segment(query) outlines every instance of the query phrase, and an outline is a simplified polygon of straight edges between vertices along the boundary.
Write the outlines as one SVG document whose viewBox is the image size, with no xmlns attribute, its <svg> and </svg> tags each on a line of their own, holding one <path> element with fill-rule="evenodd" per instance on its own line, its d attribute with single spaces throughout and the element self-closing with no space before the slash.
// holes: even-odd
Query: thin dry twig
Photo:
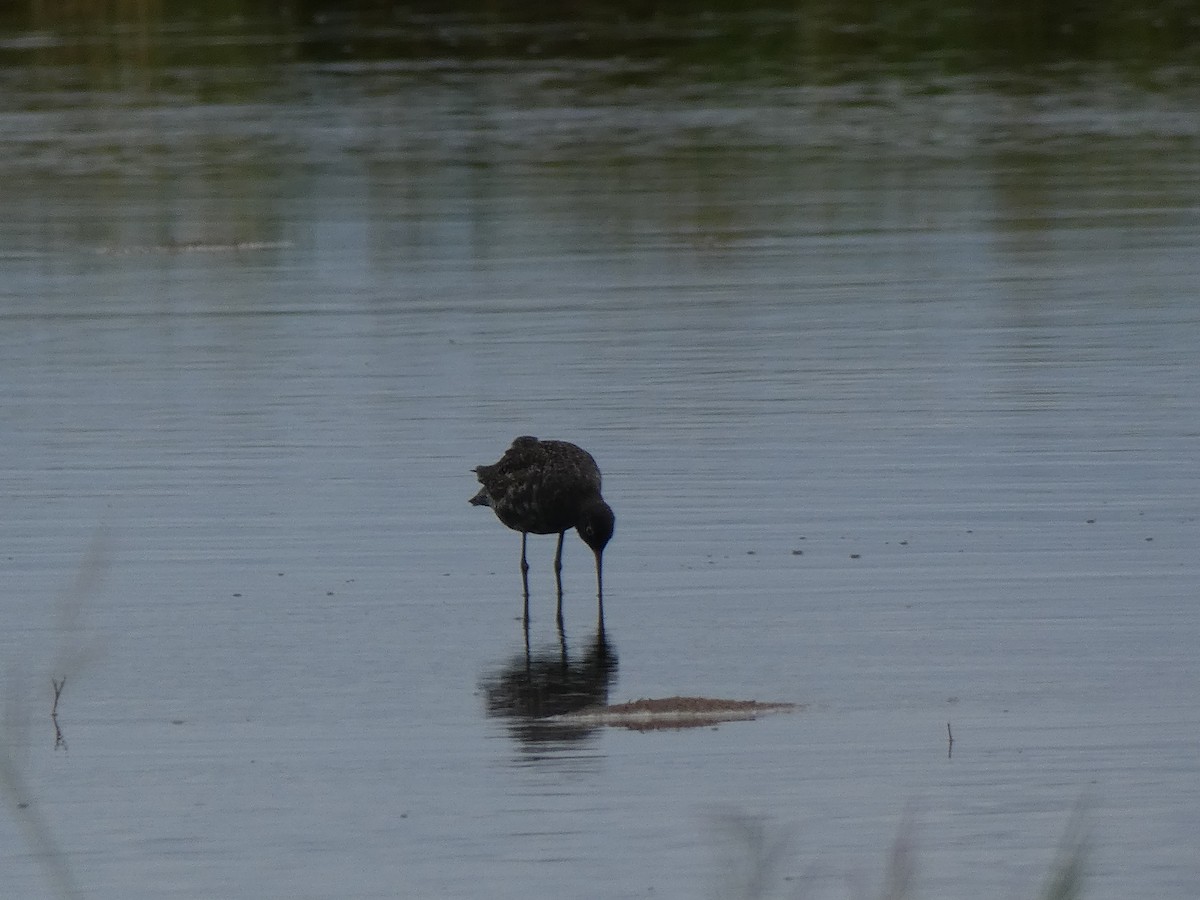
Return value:
<svg viewBox="0 0 1200 900">
<path fill-rule="evenodd" d="M 52 676 L 51 681 L 54 692 L 54 698 L 51 713 L 51 719 L 54 726 L 55 734 L 55 749 L 67 750 L 67 744 L 59 723 L 57 714 L 59 701 L 66 682 L 66 677 L 56 678 Z"/>
</svg>

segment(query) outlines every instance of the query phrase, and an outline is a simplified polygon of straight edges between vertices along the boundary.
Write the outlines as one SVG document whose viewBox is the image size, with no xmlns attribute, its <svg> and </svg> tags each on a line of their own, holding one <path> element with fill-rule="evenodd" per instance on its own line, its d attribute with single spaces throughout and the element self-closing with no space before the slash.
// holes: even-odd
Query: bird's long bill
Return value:
<svg viewBox="0 0 1200 900">
<path fill-rule="evenodd" d="M 596 564 L 598 595 L 598 600 L 602 602 L 603 598 L 602 558 L 602 551 L 594 551 Z"/>
</svg>

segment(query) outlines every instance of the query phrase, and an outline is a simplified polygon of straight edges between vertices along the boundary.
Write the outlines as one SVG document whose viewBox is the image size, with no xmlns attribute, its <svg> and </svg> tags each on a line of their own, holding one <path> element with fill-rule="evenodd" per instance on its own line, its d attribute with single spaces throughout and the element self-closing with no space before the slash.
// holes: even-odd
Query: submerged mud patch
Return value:
<svg viewBox="0 0 1200 900">
<path fill-rule="evenodd" d="M 639 731 L 692 728 L 715 725 L 723 722 L 751 720 L 768 713 L 790 712 L 802 707 L 794 703 L 678 696 L 668 698 L 640 699 L 625 703 L 591 707 L 575 712 L 552 717 L 550 721 L 576 725 L 585 724 L 617 726 Z"/>
</svg>

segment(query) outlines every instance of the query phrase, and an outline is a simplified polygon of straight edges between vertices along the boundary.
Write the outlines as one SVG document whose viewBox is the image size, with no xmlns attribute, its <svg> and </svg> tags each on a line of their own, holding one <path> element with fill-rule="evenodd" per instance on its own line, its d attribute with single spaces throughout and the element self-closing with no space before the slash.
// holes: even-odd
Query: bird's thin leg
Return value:
<svg viewBox="0 0 1200 900">
<path fill-rule="evenodd" d="M 602 568 L 602 557 L 600 553 L 595 553 L 596 563 L 598 594 L 598 627 L 602 632 L 604 628 L 603 595 Z"/>
<path fill-rule="evenodd" d="M 561 577 L 562 565 L 562 551 L 565 532 L 560 532 L 559 536 L 554 565 L 556 577 L 557 593 L 557 615 L 560 628 L 562 623 L 562 610 L 563 590 Z"/>
<path fill-rule="evenodd" d="M 528 574 L 529 566 L 526 557 L 526 544 L 527 536 L 525 532 L 522 532 L 522 552 L 520 566 L 522 575 L 524 604 L 524 619 L 527 624 L 529 617 L 529 595 Z"/>
</svg>

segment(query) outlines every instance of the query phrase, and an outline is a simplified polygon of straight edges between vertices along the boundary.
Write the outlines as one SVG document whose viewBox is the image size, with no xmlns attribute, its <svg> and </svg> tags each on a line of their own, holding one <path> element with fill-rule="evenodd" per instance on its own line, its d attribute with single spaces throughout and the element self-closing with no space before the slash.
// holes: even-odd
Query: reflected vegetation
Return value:
<svg viewBox="0 0 1200 900">
<path fill-rule="evenodd" d="M 557 643 L 531 650 L 527 625 L 525 629 L 525 646 L 509 662 L 483 677 L 481 683 L 488 716 L 505 720 L 512 736 L 524 745 L 533 748 L 554 744 L 568 744 L 586 739 L 599 728 L 599 724 L 562 724 L 546 721 L 552 717 L 574 712 L 589 707 L 605 705 L 617 674 L 618 658 L 601 622 L 582 652 L 571 652 L 564 630 L 559 627 Z"/>
<path fill-rule="evenodd" d="M 1189 67 L 1197 58 L 1198 17 L 1180 4 L 1063 10 L 1057 4 L 949 5 L 796 3 L 752 7 L 590 4 L 552 13 L 518 4 L 459 5 L 453 14 L 379 4 L 219 4 L 183 14 L 169 4 L 30 5 L 0 18 L 0 174 L 9 177 L 5 252 L 24 259 L 69 246 L 107 255 L 246 247 L 286 266 L 322 266 L 349 242 L 339 222 L 362 222 L 355 244 L 365 268 L 393 259 L 444 266 L 465 277 L 474 267 L 521 256 L 534 244 L 549 255 L 601 247 L 616 253 L 644 248 L 649 233 L 705 266 L 727 253 L 785 238 L 843 231 L 863 219 L 936 228 L 938 211 L 899 206 L 929 178 L 928 163 L 966 165 L 948 184 L 964 186 L 963 209 L 986 209 L 1024 245 L 1060 223 L 1045 219 L 1046 184 L 1126 186 L 1139 224 L 1170 225 L 1195 207 L 1176 166 L 1180 151 L 1200 143 L 1199 98 Z M 430 294 L 445 285 L 415 278 L 410 290 Z M 57 198 L 83 208 L 57 212 Z"/>
<path fill-rule="evenodd" d="M 1194 4 L 1168 0 L 1139 4 L 1066 4 L 1043 0 L 996 4 L 903 0 L 886 4 L 824 0 L 764 0 L 748 5 L 727 0 L 687 3 L 677 0 L 535 4 L 520 0 L 435 3 L 224 2 L 182 7 L 171 4 L 113 0 L 102 4 L 13 4 L 0 14 L 0 30 L 35 33 L 2 46 L 6 54 L 84 64 L 94 71 L 119 58 L 143 67 L 203 61 L 225 65 L 247 62 L 361 60 L 453 56 L 488 60 L 501 56 L 607 58 L 619 51 L 634 65 L 664 62 L 708 67 L 727 78 L 769 72 L 819 79 L 847 71 L 920 64 L 952 71 L 1003 70 L 1073 61 L 1107 60 L 1134 67 L 1195 59 L 1200 23 Z M 238 34 L 254 34 L 254 40 L 230 40 Z"/>
<path fill-rule="evenodd" d="M 520 256 L 534 241 L 550 254 L 589 246 L 634 251 L 654 232 L 706 265 L 717 255 L 786 236 L 842 230 L 861 217 L 937 226 L 929 210 L 900 209 L 894 197 L 921 186 L 926 162 L 966 161 L 985 196 L 967 198 L 964 207 L 995 209 L 1021 242 L 1056 225 L 1041 218 L 1042 184 L 1068 174 L 1080 184 L 1128 184 L 1143 224 L 1167 224 L 1195 207 L 1171 161 L 1200 141 L 1199 98 L 1190 67 L 1200 58 L 1200 18 L 1187 4 L 1164 2 L 1135 7 L 1070 7 L 1036 1 L 1000 6 L 808 2 L 756 4 L 584 4 L 562 9 L 512 3 L 458 4 L 453 12 L 421 6 L 221 3 L 182 12 L 167 3 L 31 4 L 0 16 L 0 174 L 10 177 L 5 252 L 27 258 L 64 245 L 109 254 L 219 247 L 255 248 L 286 265 L 328 259 L 346 243 L 337 221 L 362 221 L 361 260 L 370 267 L 393 256 L 456 268 Z M 851 190 L 883 210 L 851 209 L 839 196 Z M 53 214 L 58 195 L 83 204 L 83 213 Z M 317 208 L 332 221 L 298 231 Z"/>
</svg>

